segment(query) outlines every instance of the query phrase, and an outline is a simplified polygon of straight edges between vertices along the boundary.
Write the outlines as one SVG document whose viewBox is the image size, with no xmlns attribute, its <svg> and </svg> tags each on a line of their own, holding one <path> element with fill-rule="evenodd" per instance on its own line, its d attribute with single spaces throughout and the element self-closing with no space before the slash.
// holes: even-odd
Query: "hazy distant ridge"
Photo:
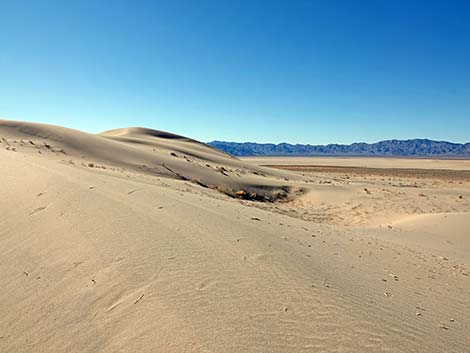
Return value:
<svg viewBox="0 0 470 353">
<path fill-rule="evenodd" d="M 298 156 L 315 155 L 364 155 L 369 156 L 373 155 L 386 156 L 466 156 L 470 157 L 470 143 L 461 144 L 444 141 L 437 141 L 426 139 L 412 139 L 408 140 L 386 140 L 371 144 L 365 143 L 355 143 L 348 145 L 335 144 L 321 145 L 309 145 L 281 143 L 279 144 L 263 144 L 247 142 L 245 143 L 218 141 L 209 142 L 209 145 L 236 156 L 257 156 L 280 155 L 294 155 Z"/>
</svg>

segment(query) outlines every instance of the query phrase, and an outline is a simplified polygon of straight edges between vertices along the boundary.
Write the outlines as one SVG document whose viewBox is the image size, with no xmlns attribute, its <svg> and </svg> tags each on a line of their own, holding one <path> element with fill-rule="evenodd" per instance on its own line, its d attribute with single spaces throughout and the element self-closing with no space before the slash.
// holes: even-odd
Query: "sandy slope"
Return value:
<svg viewBox="0 0 470 353">
<path fill-rule="evenodd" d="M 312 186 L 299 175 L 261 168 L 226 156 L 194 141 L 157 132 L 135 129 L 114 131 L 95 136 L 71 130 L 41 125 L 0 122 L 1 199 L 0 228 L 0 276 L 3 288 L 0 292 L 0 352 L 387 352 L 465 352 L 470 345 L 470 265 L 460 257 L 443 256 L 434 249 L 397 241 L 396 236 L 415 231 L 403 222 L 403 229 L 347 227 L 304 220 L 282 213 L 283 203 L 270 204 L 234 199 L 214 189 L 248 189 L 268 195 Z M 199 186 L 212 183 L 213 188 Z"/>
<path fill-rule="evenodd" d="M 445 213 L 414 215 L 405 217 L 393 223 L 393 227 L 400 231 L 406 232 L 405 236 L 400 236 L 399 240 L 409 246 L 418 247 L 425 247 L 435 252 L 446 253 L 448 257 L 456 258 L 460 258 L 470 263 L 470 212 L 462 212 L 460 213 Z"/>
</svg>

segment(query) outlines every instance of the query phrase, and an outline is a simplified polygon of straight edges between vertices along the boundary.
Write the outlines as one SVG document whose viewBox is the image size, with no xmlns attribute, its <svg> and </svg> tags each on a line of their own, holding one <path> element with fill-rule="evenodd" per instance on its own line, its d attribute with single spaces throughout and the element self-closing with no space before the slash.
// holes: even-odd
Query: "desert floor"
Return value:
<svg viewBox="0 0 470 353">
<path fill-rule="evenodd" d="M 367 159 L 339 163 L 340 159 L 307 160 L 275 159 L 236 159 L 195 141 L 175 135 L 140 128 L 120 129 L 96 135 L 54 126 L 0 120 L 1 205 L 0 210 L 0 352 L 414 352 L 468 352 L 470 345 L 470 182 L 468 161 L 393 160 Z"/>
</svg>

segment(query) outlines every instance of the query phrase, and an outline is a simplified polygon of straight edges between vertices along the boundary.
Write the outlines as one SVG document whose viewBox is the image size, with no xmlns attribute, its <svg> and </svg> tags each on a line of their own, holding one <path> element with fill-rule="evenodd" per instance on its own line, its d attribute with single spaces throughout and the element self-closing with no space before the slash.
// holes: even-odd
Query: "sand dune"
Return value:
<svg viewBox="0 0 470 353">
<path fill-rule="evenodd" d="M 60 159 L 77 158 L 83 163 L 106 168 L 122 168 L 147 174 L 186 180 L 233 195 L 240 191 L 244 191 L 249 195 L 256 193 L 259 198 L 272 200 L 288 197 L 290 192 L 294 192 L 284 181 L 284 173 L 248 164 L 214 149 L 209 146 L 184 137 L 150 129 L 136 128 L 118 129 L 95 135 L 56 126 L 8 121 L 0 121 L 0 126 L 3 137 L 8 139 L 12 149 L 29 149 L 37 153 L 54 152 Z"/>
<path fill-rule="evenodd" d="M 385 192 L 377 179 L 345 179 L 323 175 L 310 175 L 264 168 L 226 155 L 194 140 L 158 131 L 136 128 L 114 130 L 97 135 L 46 125 L 1 121 L 0 126 L 1 199 L 0 228 L 0 279 L 0 352 L 360 352 L 465 352 L 470 345 L 470 260 L 462 254 L 469 253 L 468 220 L 466 194 L 461 192 L 468 184 L 451 184 L 457 189 L 439 189 L 443 207 L 456 207 L 444 221 L 438 216 L 423 216 L 405 221 L 413 212 L 404 205 L 423 200 L 422 212 L 440 204 L 431 197 L 427 200 L 418 193 L 437 193 L 431 181 L 423 181 L 419 188 L 388 186 L 396 194 L 386 206 L 396 217 L 379 227 L 366 213 L 382 207 Z M 240 190 L 262 196 L 259 202 L 235 197 Z M 445 256 L 440 253 L 441 235 L 460 251 L 448 248 Z M 323 202 L 331 218 L 313 219 Z M 357 200 L 364 205 L 351 211 L 345 203 Z M 352 221 L 340 223 L 335 214 Z M 333 205 L 326 205 L 333 194 Z M 357 216 L 362 222 L 352 222 Z"/>
</svg>

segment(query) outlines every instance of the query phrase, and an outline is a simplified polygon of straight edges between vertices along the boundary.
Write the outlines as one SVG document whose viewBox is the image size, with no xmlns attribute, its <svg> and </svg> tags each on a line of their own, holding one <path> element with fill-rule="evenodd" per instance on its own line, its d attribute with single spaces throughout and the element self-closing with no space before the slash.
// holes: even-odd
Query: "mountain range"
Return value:
<svg viewBox="0 0 470 353">
<path fill-rule="evenodd" d="M 437 141 L 426 139 L 420 139 L 398 140 L 395 139 L 382 141 L 375 143 L 354 143 L 349 145 L 339 144 L 318 145 L 279 143 L 280 144 L 246 142 L 242 143 L 219 141 L 214 141 L 207 143 L 211 146 L 235 156 L 283 156 L 287 155 L 294 156 L 343 156 L 347 155 L 352 156 L 413 156 L 470 157 L 470 142 L 463 144 L 444 141 Z"/>
</svg>

